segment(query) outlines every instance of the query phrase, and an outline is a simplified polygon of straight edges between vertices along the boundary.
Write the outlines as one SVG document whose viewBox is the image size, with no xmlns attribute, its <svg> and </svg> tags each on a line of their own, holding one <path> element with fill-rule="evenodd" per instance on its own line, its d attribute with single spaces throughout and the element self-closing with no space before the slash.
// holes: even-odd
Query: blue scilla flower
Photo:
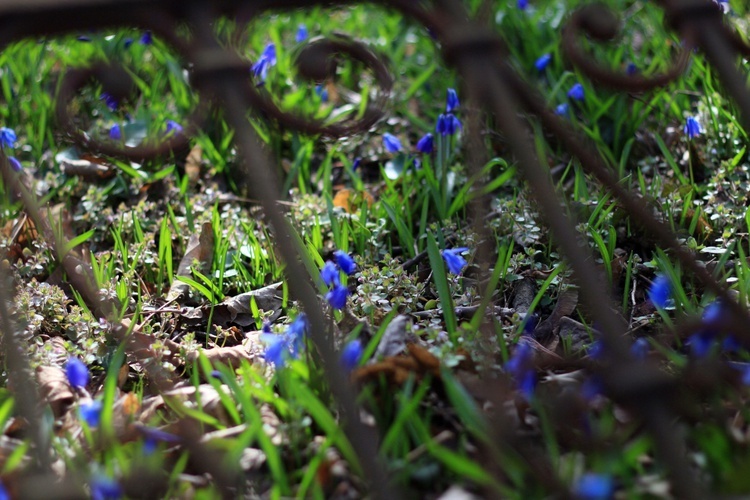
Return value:
<svg viewBox="0 0 750 500">
<path fill-rule="evenodd" d="M 346 286 L 338 284 L 333 287 L 326 295 L 325 298 L 334 309 L 341 310 L 346 306 L 346 302 L 349 292 L 348 288 Z"/>
<path fill-rule="evenodd" d="M 416 146 L 418 151 L 425 154 L 429 154 L 432 153 L 434 146 L 434 139 L 432 133 L 427 133 L 418 141 Z"/>
<path fill-rule="evenodd" d="M 357 367 L 363 355 L 363 348 L 362 343 L 359 339 L 355 339 L 346 344 L 346 345 L 342 351 L 340 360 L 343 368 L 348 372 L 352 371 L 353 369 Z"/>
<path fill-rule="evenodd" d="M 327 261 L 321 270 L 320 275 L 325 285 L 329 287 L 337 285 L 340 283 L 339 270 L 337 266 L 331 261 Z"/>
<path fill-rule="evenodd" d="M 273 364 L 277 368 L 281 368 L 289 357 L 291 357 L 291 353 L 286 339 L 281 335 L 273 335 L 274 338 L 268 343 L 264 355 L 264 359 L 268 362 Z"/>
<path fill-rule="evenodd" d="M 450 113 L 439 115 L 436 127 L 436 131 L 443 136 L 452 135 L 456 133 L 457 131 L 462 129 L 462 125 L 460 121 L 456 116 Z"/>
<path fill-rule="evenodd" d="M 2 127 L 0 130 L 0 144 L 2 147 L 13 148 L 15 145 L 17 139 L 17 135 L 13 129 L 6 127 Z"/>
<path fill-rule="evenodd" d="M 645 337 L 640 337 L 631 345 L 630 352 L 637 360 L 641 361 L 645 360 L 648 355 L 650 346 L 648 341 Z"/>
<path fill-rule="evenodd" d="M 671 284 L 669 279 L 667 276 L 660 274 L 654 279 L 648 292 L 649 298 L 656 308 L 664 308 L 667 304 L 671 295 Z"/>
<path fill-rule="evenodd" d="M 703 132 L 701 125 L 695 117 L 690 116 L 686 120 L 686 122 L 683 130 L 689 139 L 695 138 Z"/>
<path fill-rule="evenodd" d="M 582 500 L 605 500 L 611 498 L 614 491 L 614 483 L 612 477 L 604 474 L 586 473 L 581 476 L 575 484 L 573 488 L 573 492 L 576 498 Z"/>
<path fill-rule="evenodd" d="M 450 113 L 459 107 L 460 103 L 457 94 L 456 90 L 452 88 L 447 89 L 446 106 L 446 113 Z"/>
<path fill-rule="evenodd" d="M 166 129 L 165 133 L 168 135 L 173 132 L 176 136 L 177 135 L 183 132 L 183 127 L 178 122 L 171 120 L 167 120 L 165 126 L 166 124 Z"/>
<path fill-rule="evenodd" d="M 568 97 L 575 100 L 582 101 L 584 100 L 585 96 L 583 85 L 579 83 L 575 83 L 569 90 L 567 94 Z"/>
<path fill-rule="evenodd" d="M 341 250 L 334 251 L 334 256 L 339 267 L 345 274 L 349 275 L 353 274 L 357 270 L 357 266 L 352 257 L 347 253 Z"/>
<path fill-rule="evenodd" d="M 122 133 L 121 128 L 119 124 L 114 124 L 109 130 L 108 134 L 111 139 L 116 140 L 121 140 L 122 138 Z"/>
<path fill-rule="evenodd" d="M 91 479 L 90 484 L 91 496 L 92 500 L 116 500 L 121 498 L 123 494 L 121 486 L 114 479 L 101 475 L 97 475 Z"/>
<path fill-rule="evenodd" d="M 139 39 L 139 43 L 143 45 L 150 45 L 153 43 L 153 39 L 152 32 L 149 30 L 145 30 Z"/>
<path fill-rule="evenodd" d="M 559 116 L 566 117 L 569 115 L 569 104 L 567 103 L 563 103 L 556 106 L 555 110 L 555 114 Z"/>
<path fill-rule="evenodd" d="M 638 68 L 636 64 L 632 62 L 629 62 L 626 67 L 625 71 L 628 76 L 633 76 L 638 73 Z"/>
<path fill-rule="evenodd" d="M 0 500 L 11 500 L 11 497 L 5 486 L 1 480 L 0 482 Z"/>
<path fill-rule="evenodd" d="M 111 111 L 116 111 L 118 107 L 119 103 L 117 99 L 107 92 L 104 92 L 100 95 L 99 100 L 102 100 Z"/>
<path fill-rule="evenodd" d="M 450 272 L 458 275 L 467 264 L 467 262 L 460 254 L 469 250 L 467 247 L 460 247 L 459 248 L 447 249 L 442 252 L 443 258 Z"/>
<path fill-rule="evenodd" d="M 540 72 L 544 71 L 551 61 L 552 60 L 552 56 L 549 52 L 539 57 L 535 62 L 535 68 Z"/>
<path fill-rule="evenodd" d="M 71 386 L 75 388 L 83 388 L 87 385 L 89 378 L 89 371 L 85 364 L 76 357 L 70 357 L 66 363 L 65 370 L 68 381 Z"/>
<path fill-rule="evenodd" d="M 505 369 L 513 378 L 516 382 L 519 392 L 528 399 L 532 397 L 536 384 L 536 370 L 534 364 L 534 351 L 532 346 L 526 342 L 519 342 L 512 356 L 505 365 Z"/>
<path fill-rule="evenodd" d="M 327 88 L 323 85 L 319 84 L 315 86 L 315 90 L 316 94 L 320 96 L 322 102 L 324 103 L 328 102 L 329 98 L 329 94 Z"/>
<path fill-rule="evenodd" d="M 97 400 L 86 403 L 79 406 L 79 413 L 80 417 L 84 420 L 89 427 L 97 427 L 99 424 L 101 415 L 102 407 L 102 402 Z"/>
<path fill-rule="evenodd" d="M 134 41 L 132 37 L 128 37 L 124 39 L 123 44 L 125 49 L 129 48 L 133 43 L 133 41 Z"/>
<path fill-rule="evenodd" d="M 262 83 L 266 80 L 269 68 L 275 65 L 277 61 L 275 45 L 274 43 L 269 43 L 265 48 L 260 57 L 252 67 L 252 71 L 255 76 L 259 78 Z"/>
<path fill-rule="evenodd" d="M 522 10 L 526 10 L 528 6 L 528 0 L 517 0 L 517 5 L 518 9 Z"/>
<path fill-rule="evenodd" d="M 141 425 L 137 425 L 136 428 L 144 435 L 143 450 L 144 455 L 151 455 L 156 449 L 159 442 L 174 444 L 179 443 L 182 439 L 178 436 L 157 428 Z"/>
<path fill-rule="evenodd" d="M 300 43 L 307 39 L 308 35 L 308 30 L 305 24 L 299 24 L 295 35 L 295 42 Z"/>
<path fill-rule="evenodd" d="M 142 34 L 139 40 L 139 43 L 143 45 L 150 45 L 153 43 L 153 39 L 152 32 L 149 30 L 145 30 Z"/>
<path fill-rule="evenodd" d="M 398 152 L 402 149 L 402 145 L 400 141 L 397 137 L 392 134 L 386 132 L 383 136 L 383 143 L 386 150 L 390 153 L 394 153 Z"/>
<path fill-rule="evenodd" d="M 11 156 L 7 158 L 11 167 L 14 171 L 18 172 L 22 171 L 22 166 L 20 162 L 15 157 Z"/>
</svg>

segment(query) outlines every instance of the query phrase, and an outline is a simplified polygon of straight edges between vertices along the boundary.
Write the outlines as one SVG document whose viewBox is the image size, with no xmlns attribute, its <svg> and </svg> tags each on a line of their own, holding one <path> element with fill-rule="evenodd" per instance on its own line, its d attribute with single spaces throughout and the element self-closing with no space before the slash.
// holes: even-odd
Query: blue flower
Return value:
<svg viewBox="0 0 750 500">
<path fill-rule="evenodd" d="M 340 284 L 339 270 L 335 264 L 331 261 L 327 261 L 323 267 L 320 273 L 321 278 L 326 286 L 332 286 Z"/>
<path fill-rule="evenodd" d="M 119 104 L 117 99 L 107 92 L 104 92 L 100 95 L 99 100 L 103 100 L 108 108 L 112 111 L 116 111 Z"/>
<path fill-rule="evenodd" d="M 432 133 L 427 133 L 418 141 L 416 146 L 418 151 L 425 154 L 429 154 L 432 153 L 434 145 L 434 139 Z"/>
<path fill-rule="evenodd" d="M 342 351 L 340 360 L 343 367 L 348 373 L 358 366 L 363 354 L 363 349 L 361 341 L 359 339 L 355 339 L 347 344 Z"/>
<path fill-rule="evenodd" d="M 269 68 L 275 65 L 277 61 L 275 45 L 273 43 L 269 43 L 265 48 L 260 57 L 252 67 L 252 71 L 255 76 L 260 78 L 261 83 L 266 80 Z"/>
<path fill-rule="evenodd" d="M 294 338 L 295 339 L 304 337 L 305 334 L 308 328 L 308 324 L 306 316 L 304 313 L 300 313 L 295 319 L 289 326 L 286 334 Z"/>
<path fill-rule="evenodd" d="M 579 83 L 575 83 L 569 90 L 567 94 L 568 97 L 575 100 L 583 101 L 585 96 L 583 85 Z"/>
<path fill-rule="evenodd" d="M 115 500 L 122 497 L 122 488 L 116 481 L 108 477 L 101 475 L 96 475 L 90 482 L 91 496 L 93 500 Z"/>
<path fill-rule="evenodd" d="M 358 158 L 355 158 L 352 164 L 352 171 L 355 171 L 360 167 L 361 163 L 361 157 L 356 157 Z"/>
<path fill-rule="evenodd" d="M 450 113 L 459 107 L 460 103 L 457 94 L 456 90 L 452 88 L 447 89 L 446 106 L 446 113 Z"/>
<path fill-rule="evenodd" d="M 65 368 L 67 378 L 70 385 L 75 388 L 83 388 L 87 385 L 89 378 L 89 371 L 85 364 L 76 357 L 70 357 Z"/>
<path fill-rule="evenodd" d="M 140 38 L 139 42 L 144 45 L 151 45 L 153 42 L 152 34 L 150 30 L 146 30 L 142 35 Z"/>
<path fill-rule="evenodd" d="M 307 39 L 308 35 L 308 31 L 306 26 L 303 24 L 299 24 L 295 37 L 295 42 L 300 43 Z"/>
<path fill-rule="evenodd" d="M 166 134 L 168 135 L 171 133 L 175 133 L 173 134 L 177 135 L 183 132 L 183 128 L 178 122 L 171 120 L 167 120 L 166 123 Z"/>
<path fill-rule="evenodd" d="M 683 131 L 687 135 L 689 139 L 695 138 L 703 132 L 701 125 L 695 117 L 689 116 L 686 121 Z"/>
<path fill-rule="evenodd" d="M 109 130 L 109 137 L 114 140 L 121 140 L 122 138 L 122 133 L 121 128 L 119 124 L 114 124 Z"/>
<path fill-rule="evenodd" d="M 692 355 L 697 358 L 703 358 L 709 353 L 714 343 L 715 338 L 712 332 L 707 331 L 703 331 L 692 335 L 687 339 L 687 346 L 689 344 Z"/>
<path fill-rule="evenodd" d="M 551 53 L 546 53 L 541 56 L 536 60 L 534 64 L 536 69 L 540 72 L 544 71 L 551 61 L 552 57 Z"/>
<path fill-rule="evenodd" d="M 612 497 L 614 488 L 614 484 L 611 476 L 602 474 L 587 473 L 582 475 L 573 487 L 573 492 L 576 498 L 583 500 L 604 500 Z"/>
<path fill-rule="evenodd" d="M 102 408 L 102 402 L 97 400 L 86 403 L 79 406 L 79 414 L 82 419 L 86 422 L 89 427 L 96 427 L 99 425 Z"/>
<path fill-rule="evenodd" d="M 6 127 L 2 127 L 0 130 L 0 144 L 2 147 L 13 148 L 17 139 L 17 135 L 13 129 Z"/>
<path fill-rule="evenodd" d="M 349 275 L 353 274 L 357 270 L 357 266 L 353 259 L 350 255 L 345 252 L 341 250 L 334 251 L 334 256 L 338 265 L 345 274 Z"/>
<path fill-rule="evenodd" d="M 648 354 L 650 346 L 646 338 L 640 337 L 631 345 L 630 352 L 637 360 L 641 361 L 645 360 Z"/>
<path fill-rule="evenodd" d="M 315 91 L 320 97 L 322 102 L 324 103 L 328 102 L 329 96 L 327 88 L 324 86 L 319 84 L 315 86 Z"/>
<path fill-rule="evenodd" d="M 22 170 L 22 166 L 20 162 L 15 157 L 11 156 L 7 158 L 11 167 L 14 171 L 19 172 Z"/>
<path fill-rule="evenodd" d="M 436 127 L 437 132 L 444 136 L 456 134 L 457 130 L 462 129 L 462 125 L 459 119 L 454 115 L 449 113 L 439 115 Z"/>
<path fill-rule="evenodd" d="M 536 371 L 534 365 L 534 354 L 533 347 L 526 342 L 519 342 L 512 356 L 505 365 L 505 370 L 512 375 L 521 394 L 528 399 L 533 395 L 536 383 Z"/>
<path fill-rule="evenodd" d="M 635 63 L 631 62 L 627 64 L 626 69 L 625 71 L 628 76 L 632 76 L 636 74 L 638 72 L 638 68 Z"/>
<path fill-rule="evenodd" d="M 9 493 L 2 482 L 1 480 L 0 483 L 0 500 L 11 500 L 11 497 Z"/>
<path fill-rule="evenodd" d="M 178 436 L 157 428 L 140 425 L 135 426 L 144 436 L 143 451 L 145 455 L 151 455 L 156 449 L 159 442 L 163 442 L 172 444 L 181 442 L 181 438 Z"/>
<path fill-rule="evenodd" d="M 339 310 L 343 309 L 346 305 L 346 301 L 349 291 L 347 287 L 339 284 L 333 287 L 326 295 L 325 298 L 333 308 Z"/>
<path fill-rule="evenodd" d="M 569 114 L 569 104 L 567 103 L 563 103 L 558 105 L 555 109 L 555 114 L 559 116 L 567 117 Z"/>
<path fill-rule="evenodd" d="M 132 45 L 133 41 L 134 40 L 130 37 L 128 37 L 124 39 L 124 48 L 128 48 Z"/>
<path fill-rule="evenodd" d="M 648 292 L 649 298 L 656 308 L 664 308 L 667 304 L 671 294 L 671 284 L 669 279 L 667 276 L 660 274 L 654 279 Z"/>
<path fill-rule="evenodd" d="M 392 134 L 386 132 L 383 136 L 383 143 L 386 150 L 391 153 L 396 153 L 402 149 L 402 145 L 400 141 L 397 137 Z"/>
<path fill-rule="evenodd" d="M 518 9 L 522 10 L 526 10 L 526 9 L 528 6 L 528 0 L 517 0 L 517 5 Z"/>
<path fill-rule="evenodd" d="M 467 264 L 467 262 L 460 254 L 469 250 L 467 247 L 458 247 L 460 248 L 446 249 L 441 253 L 450 272 L 454 274 L 460 274 L 462 270 Z"/>
<path fill-rule="evenodd" d="M 267 362 L 274 364 L 276 368 L 282 367 L 287 359 L 291 356 L 287 341 L 285 339 L 283 335 L 273 335 L 274 339 L 270 342 L 265 351 L 264 358 Z"/>
</svg>

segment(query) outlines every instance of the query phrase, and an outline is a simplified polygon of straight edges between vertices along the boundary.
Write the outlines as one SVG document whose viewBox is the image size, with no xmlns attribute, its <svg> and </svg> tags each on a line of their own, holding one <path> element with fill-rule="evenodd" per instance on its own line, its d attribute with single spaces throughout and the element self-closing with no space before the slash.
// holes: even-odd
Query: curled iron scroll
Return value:
<svg viewBox="0 0 750 500">
<path fill-rule="evenodd" d="M 335 38 L 321 38 L 310 41 L 299 53 L 295 61 L 301 76 L 314 81 L 321 81 L 335 76 L 338 56 L 345 55 L 371 69 L 378 84 L 379 90 L 373 104 L 368 106 L 361 118 L 348 122 L 337 124 L 326 124 L 320 121 L 308 119 L 279 109 L 265 92 L 252 85 L 248 85 L 247 92 L 252 104 L 270 118 L 288 128 L 312 135 L 317 134 L 333 137 L 340 137 L 366 131 L 384 115 L 384 109 L 393 85 L 393 80 L 387 67 L 382 59 L 361 42 L 339 36 Z"/>
<path fill-rule="evenodd" d="M 681 47 L 674 61 L 668 70 L 663 73 L 652 76 L 645 76 L 637 74 L 629 75 L 611 70 L 600 65 L 587 54 L 583 50 L 578 42 L 579 37 L 584 34 L 595 41 L 608 41 L 615 38 L 619 30 L 619 21 L 612 10 L 602 4 L 593 4 L 578 9 L 572 16 L 563 33 L 563 48 L 566 55 L 578 69 L 591 79 L 609 87 L 624 91 L 641 92 L 664 86 L 677 78 L 685 71 L 690 55 L 690 47 Z"/>
</svg>

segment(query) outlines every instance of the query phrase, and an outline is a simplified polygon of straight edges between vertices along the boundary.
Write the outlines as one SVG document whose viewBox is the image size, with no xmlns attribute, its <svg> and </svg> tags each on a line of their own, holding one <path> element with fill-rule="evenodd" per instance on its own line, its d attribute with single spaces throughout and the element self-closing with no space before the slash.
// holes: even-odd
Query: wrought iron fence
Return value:
<svg viewBox="0 0 750 500">
<path fill-rule="evenodd" d="M 379 86 L 378 96 L 358 121 L 331 126 L 281 111 L 263 91 L 249 83 L 247 61 L 216 40 L 212 24 L 219 16 L 229 16 L 246 23 L 264 12 L 355 3 L 295 0 L 231 1 L 120 0 L 115 2 L 80 0 L 39 1 L 5 0 L 0 7 L 0 49 L 19 39 L 118 27 L 148 28 L 168 42 L 189 67 L 191 84 L 202 98 L 183 133 L 153 146 L 127 148 L 93 139 L 79 130 L 67 104 L 91 79 L 100 81 L 105 91 L 118 95 L 130 86 L 128 73 L 109 60 L 64 73 L 55 105 L 60 129 L 84 150 L 137 160 L 157 157 L 183 147 L 208 118 L 210 107 L 220 107 L 235 132 L 235 141 L 243 161 L 239 169 L 273 226 L 292 294 L 299 299 L 311 323 L 311 336 L 320 354 L 332 390 L 343 412 L 346 433 L 362 461 L 367 483 L 376 497 L 393 497 L 384 468 L 378 460 L 374 431 L 360 423 L 353 392 L 334 357 L 334 350 L 318 299 L 297 256 L 305 250 L 296 243 L 284 214 L 275 206 L 280 184 L 267 153 L 247 119 L 247 110 L 261 111 L 266 118 L 299 132 L 337 137 L 365 132 L 386 113 L 392 79 L 383 61 L 363 44 L 345 37 L 311 42 L 299 56 L 300 73 L 320 78 L 334 55 L 349 57 L 371 69 Z M 687 251 L 667 225 L 655 218 L 648 204 L 625 189 L 611 167 L 544 104 L 544 100 L 511 65 L 503 39 L 485 23 L 470 16 L 461 0 L 385 0 L 375 3 L 400 12 L 433 32 L 445 61 L 457 70 L 470 101 L 485 110 L 505 136 L 545 219 L 573 271 L 583 299 L 602 332 L 607 354 L 605 363 L 583 363 L 602 377 L 608 397 L 640 414 L 671 477 L 675 495 L 681 498 L 704 498 L 704 487 L 691 472 L 680 436 L 672 424 L 684 381 L 699 374 L 669 375 L 651 365 L 636 365 L 629 353 L 625 321 L 610 309 L 605 281 L 575 229 L 576 222 L 560 209 L 563 203 L 535 149 L 521 110 L 553 134 L 649 233 L 709 290 L 730 306 L 733 330 L 744 345 L 750 348 L 750 335 L 741 327 L 750 321 L 748 313 Z M 564 31 L 564 53 L 583 73 L 601 85 L 623 91 L 643 91 L 667 84 L 681 75 L 694 49 L 702 50 L 742 112 L 743 124 L 750 125 L 750 93 L 736 63 L 736 55 L 750 55 L 750 46 L 724 24 L 717 5 L 705 0 L 659 0 L 666 14 L 667 28 L 677 31 L 685 42 L 670 71 L 651 77 L 616 73 L 597 64 L 578 46 L 580 37 L 602 42 L 617 36 L 618 21 L 614 13 L 601 3 L 583 7 L 572 15 Z M 2 170 L 6 182 L 53 246 L 74 287 L 98 316 L 113 318 L 118 305 L 99 296 L 90 267 L 81 255 L 65 251 L 67 245 L 40 214 L 39 202 L 26 190 L 4 160 Z M 8 286 L 0 286 L 0 315 L 3 349 L 12 387 L 36 387 L 10 323 Z M 506 446 L 525 457 L 550 493 L 568 494 L 545 459 L 515 437 L 502 433 L 502 422 L 494 422 L 495 435 L 485 442 L 491 456 L 499 457 Z M 240 476 L 222 469 L 201 443 L 197 428 L 186 420 L 181 425 L 182 437 L 205 472 L 214 478 L 225 496 L 235 496 L 243 489 Z M 126 324 L 116 323 L 115 333 L 144 364 L 148 377 L 165 393 L 175 382 L 149 359 L 155 357 L 147 337 L 133 332 Z M 41 429 L 39 398 L 35 390 L 17 391 L 19 410 L 33 429 Z M 33 449 L 39 474 L 49 474 L 51 465 L 46 443 L 38 432 Z M 481 143 L 478 127 L 468 127 L 469 142 Z M 487 211 L 480 198 L 471 208 L 475 215 Z M 682 335 L 697 325 L 694 321 L 682 325 Z M 467 164 L 476 174 L 480 162 L 477 158 Z M 181 35 L 184 25 L 190 26 L 190 36 Z M 486 230 L 478 222 L 475 229 L 480 235 Z"/>
</svg>

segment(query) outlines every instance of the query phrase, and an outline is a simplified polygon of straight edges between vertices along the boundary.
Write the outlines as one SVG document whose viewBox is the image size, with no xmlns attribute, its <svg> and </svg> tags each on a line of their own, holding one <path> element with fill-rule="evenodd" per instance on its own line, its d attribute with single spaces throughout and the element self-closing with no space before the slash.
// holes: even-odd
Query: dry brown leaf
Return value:
<svg viewBox="0 0 750 500">
<path fill-rule="evenodd" d="M 181 259 L 176 276 L 190 277 L 193 264 L 197 261 L 200 269 L 204 271 L 211 269 L 214 249 L 214 234 L 211 222 L 205 222 L 201 227 L 201 234 L 194 234 L 190 237 L 184 257 Z M 179 280 L 175 279 L 171 285 L 170 289 L 167 295 L 167 301 L 177 300 L 187 293 L 189 289 L 189 285 Z"/>
<path fill-rule="evenodd" d="M 40 390 L 41 398 L 50 406 L 56 419 L 62 416 L 69 405 L 74 401 L 75 397 L 71 387 L 68 382 L 66 374 L 61 368 L 52 366 L 41 366 L 36 369 L 36 375 Z"/>
<path fill-rule="evenodd" d="M 343 188 L 336 193 L 333 200 L 333 205 L 344 209 L 348 213 L 355 213 L 361 208 L 364 202 L 366 202 L 369 208 L 374 202 L 374 197 L 369 192 L 362 190 L 364 191 L 355 192 L 347 188 Z"/>
<path fill-rule="evenodd" d="M 202 150 L 201 146 L 196 144 L 191 150 L 188 155 L 185 162 L 185 172 L 188 178 L 190 185 L 195 185 L 199 179 L 202 163 Z"/>
<path fill-rule="evenodd" d="M 105 163 L 99 163 L 85 159 L 78 160 L 62 160 L 60 163 L 61 169 L 66 175 L 77 176 L 86 181 L 94 181 L 110 179 L 117 173 L 113 165 Z"/>
<path fill-rule="evenodd" d="M 229 347 L 217 347 L 200 351 L 209 361 L 215 368 L 218 364 L 230 366 L 232 368 L 239 368 L 243 359 L 252 363 L 255 356 L 243 345 Z M 199 353 L 194 351 L 187 356 L 188 361 L 193 361 L 198 358 Z"/>
</svg>

